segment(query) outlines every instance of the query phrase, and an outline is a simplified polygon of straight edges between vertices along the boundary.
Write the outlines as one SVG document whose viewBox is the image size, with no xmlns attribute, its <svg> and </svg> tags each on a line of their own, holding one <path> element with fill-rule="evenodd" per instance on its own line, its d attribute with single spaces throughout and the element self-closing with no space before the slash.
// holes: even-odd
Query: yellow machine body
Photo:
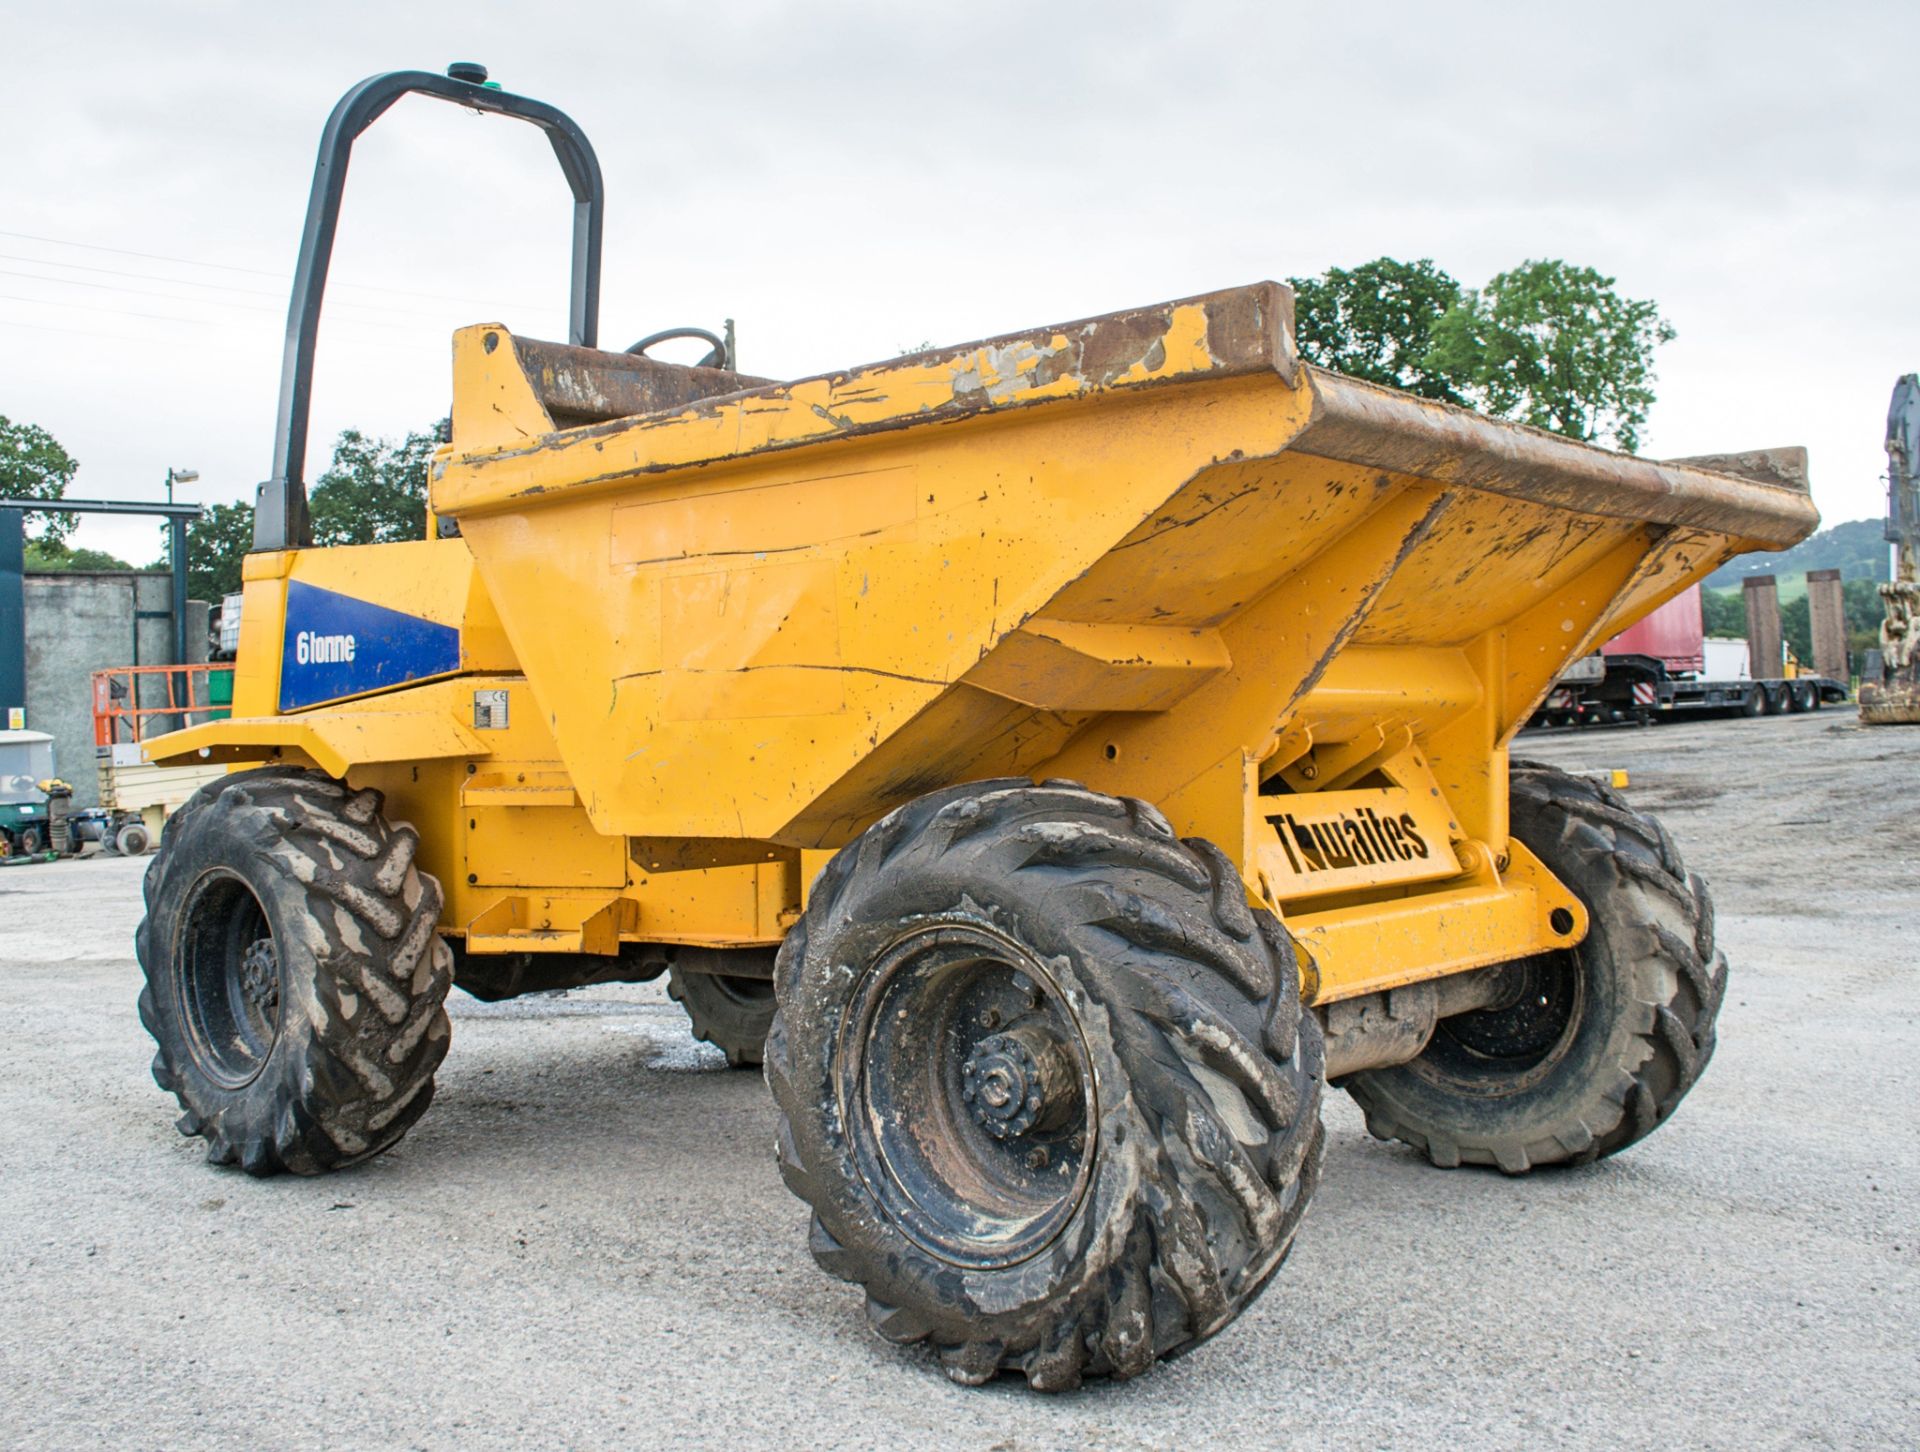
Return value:
<svg viewBox="0 0 1920 1452">
<path fill-rule="evenodd" d="M 447 890 L 444 929 L 474 952 L 614 952 L 622 941 L 742 945 L 778 942 L 824 857 L 894 807 L 949 784 L 994 776 L 1064 777 L 1156 804 L 1183 834 L 1215 842 L 1307 950 L 1309 999 L 1334 1001 L 1567 945 L 1585 933 L 1585 909 L 1507 830 L 1507 746 L 1566 665 L 1744 550 L 1785 548 L 1813 531 L 1818 515 L 1778 453 L 1699 466 L 1629 458 L 1309 368 L 1295 356 L 1288 290 L 1263 284 L 784 384 L 521 340 L 494 324 L 456 334 L 452 441 L 432 467 L 429 541 L 253 555 L 247 569 L 233 716 L 156 742 L 155 759 L 302 763 L 383 791 Z"/>
</svg>

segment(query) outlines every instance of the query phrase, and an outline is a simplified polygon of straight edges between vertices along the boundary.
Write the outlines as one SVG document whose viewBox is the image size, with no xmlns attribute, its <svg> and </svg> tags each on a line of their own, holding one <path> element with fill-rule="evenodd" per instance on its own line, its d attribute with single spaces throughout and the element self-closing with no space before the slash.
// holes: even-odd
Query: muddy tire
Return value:
<svg viewBox="0 0 1920 1452">
<path fill-rule="evenodd" d="M 1512 770 L 1511 831 L 1586 905 L 1590 931 L 1577 947 L 1516 964 L 1510 1003 L 1442 1020 L 1426 1050 L 1410 1063 L 1358 1073 L 1345 1082 L 1376 1137 L 1410 1143 L 1438 1166 L 1490 1165 L 1514 1175 L 1542 1165 L 1589 1163 L 1639 1141 L 1670 1116 L 1710 1060 L 1728 970 L 1714 943 L 1713 912 L 1705 883 L 1687 871 L 1668 833 L 1655 818 L 1636 812 L 1611 788 L 1543 765 L 1515 762 Z"/>
<path fill-rule="evenodd" d="M 775 1013 L 774 986 L 770 978 L 688 970 L 676 962 L 669 972 L 668 994 L 687 1011 L 696 1038 L 720 1048 L 733 1068 L 759 1067 L 763 1063 L 765 1042 Z M 682 959 L 698 950 L 681 949 Z"/>
<path fill-rule="evenodd" d="M 451 981 L 451 954 L 435 931 L 442 901 L 440 885 L 413 865 L 418 840 L 412 828 L 383 820 L 379 792 L 353 790 L 318 773 L 270 768 L 227 777 L 202 788 L 169 819 L 145 879 L 146 911 L 135 945 L 147 981 L 139 1000 L 140 1017 L 157 1042 L 154 1080 L 179 1100 L 181 1133 L 206 1138 L 210 1162 L 239 1165 L 252 1174 L 317 1173 L 364 1159 L 396 1143 L 427 1108 L 449 1035 L 443 1004 Z"/>
<path fill-rule="evenodd" d="M 823 1269 L 865 1287 L 870 1324 L 893 1342 L 930 1344 L 954 1379 L 970 1385 L 1016 1369 L 1038 1390 L 1060 1390 L 1092 1375 L 1132 1376 L 1220 1331 L 1257 1295 L 1286 1256 L 1319 1174 L 1324 1053 L 1318 1021 L 1301 1011 L 1295 951 L 1275 919 L 1249 909 L 1239 873 L 1211 844 L 1179 840 L 1154 808 L 1063 783 L 1014 779 L 950 788 L 895 811 L 831 860 L 780 952 L 766 1073 L 780 1113 L 778 1155 L 788 1186 L 813 1209 L 811 1249 Z"/>
</svg>

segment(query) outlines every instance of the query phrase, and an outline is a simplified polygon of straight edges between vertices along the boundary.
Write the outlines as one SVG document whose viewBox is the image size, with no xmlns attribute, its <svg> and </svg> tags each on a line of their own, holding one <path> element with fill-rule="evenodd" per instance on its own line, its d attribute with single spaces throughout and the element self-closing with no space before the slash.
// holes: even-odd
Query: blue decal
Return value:
<svg viewBox="0 0 1920 1452">
<path fill-rule="evenodd" d="M 279 708 L 290 710 L 456 671 L 461 657 L 458 629 L 294 580 L 288 583 Z"/>
</svg>

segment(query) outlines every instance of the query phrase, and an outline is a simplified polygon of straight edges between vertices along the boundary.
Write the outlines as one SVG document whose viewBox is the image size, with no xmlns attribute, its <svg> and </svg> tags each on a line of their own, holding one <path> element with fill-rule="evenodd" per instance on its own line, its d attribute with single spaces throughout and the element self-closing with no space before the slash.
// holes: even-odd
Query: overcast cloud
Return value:
<svg viewBox="0 0 1920 1452">
<path fill-rule="evenodd" d="M 1884 408 L 1896 375 L 1920 368 L 1920 149 L 1915 146 L 1920 8 L 1909 4 L 1307 5 L 951 4 L 156 4 L 123 2 L 0 9 L 0 414 L 48 427 L 82 463 L 76 495 L 156 499 L 170 464 L 201 470 L 182 497 L 207 501 L 244 497 L 268 469 L 285 302 L 320 127 L 337 95 L 369 72 L 479 59 L 509 88 L 563 106 L 595 140 L 610 189 L 603 341 L 613 347 L 665 325 L 738 319 L 744 368 L 782 378 L 1218 287 L 1389 256 L 1432 258 L 1470 285 L 1529 257 L 1556 256 L 1603 269 L 1631 296 L 1656 298 L 1680 336 L 1659 354 L 1659 398 L 1643 450 L 1660 457 L 1796 442 L 1812 449 L 1816 500 L 1830 522 L 1882 513 Z M 539 337 L 563 335 L 568 201 L 551 153 L 532 129 L 414 99 L 390 112 L 357 147 L 321 344 L 310 473 L 342 427 L 399 435 L 446 412 L 448 331 L 484 319 Z M 144 562 L 159 551 L 151 524 L 89 520 L 77 539 Z"/>
</svg>

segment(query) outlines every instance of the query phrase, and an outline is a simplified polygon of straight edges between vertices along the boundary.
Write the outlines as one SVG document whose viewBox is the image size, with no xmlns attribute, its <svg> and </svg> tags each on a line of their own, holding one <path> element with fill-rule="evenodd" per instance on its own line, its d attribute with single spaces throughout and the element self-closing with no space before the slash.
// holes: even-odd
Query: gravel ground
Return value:
<svg viewBox="0 0 1920 1452">
<path fill-rule="evenodd" d="M 131 947 L 142 863 L 108 859 L 0 871 L 0 1442 L 17 1447 L 872 1447 L 876 1448 L 1913 1447 L 1920 1444 L 1920 1034 L 1920 730 L 1866 730 L 1832 710 L 1815 716 L 1531 738 L 1523 754 L 1581 768 L 1627 767 L 1638 803 L 1663 813 L 1693 865 L 1713 882 L 1733 976 L 1715 1064 L 1671 1125 L 1593 1169 L 1525 1178 L 1431 1170 L 1407 1151 L 1370 1141 L 1345 1096 L 1329 1096 L 1326 1176 L 1291 1261 L 1262 1300 L 1210 1346 L 1139 1380 L 1046 1399 L 1011 1381 L 965 1392 L 923 1356 L 886 1347 L 867 1331 L 857 1294 L 812 1268 L 801 1211 L 773 1169 L 770 1104 L 758 1078 L 724 1069 L 655 984 L 484 1006 L 455 993 L 454 1043 L 432 1111 L 395 1153 L 330 1179 L 257 1181 L 206 1165 L 149 1077 Z"/>
</svg>

